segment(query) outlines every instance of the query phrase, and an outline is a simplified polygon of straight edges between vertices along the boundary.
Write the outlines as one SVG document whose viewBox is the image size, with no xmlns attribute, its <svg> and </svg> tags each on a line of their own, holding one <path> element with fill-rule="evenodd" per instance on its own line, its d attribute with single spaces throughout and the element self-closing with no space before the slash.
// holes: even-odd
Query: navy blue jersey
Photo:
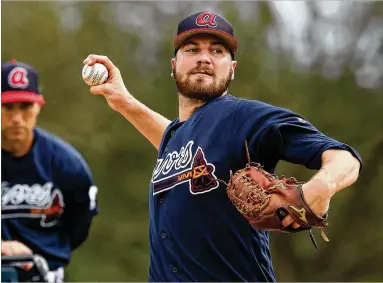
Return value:
<svg viewBox="0 0 383 283">
<path fill-rule="evenodd" d="M 34 252 L 43 256 L 47 259 L 51 270 L 67 265 L 70 260 L 71 251 L 77 247 L 86 239 L 92 218 L 99 212 L 96 198 L 97 188 L 93 182 L 90 170 L 80 154 L 69 144 L 57 137 L 39 128 L 34 128 L 35 137 L 33 145 L 30 151 L 23 157 L 13 157 L 9 152 L 2 150 L 1 184 L 2 196 L 2 216 L 1 227 L 2 240 L 16 240 L 22 242 Z"/>
<path fill-rule="evenodd" d="M 276 280 L 271 261 L 268 232 L 258 231 L 239 213 L 227 197 L 226 186 L 217 179 L 227 182 L 230 176 L 230 169 L 234 172 L 245 167 L 247 161 L 245 147 L 245 140 L 249 142 L 251 161 L 262 163 L 267 171 L 274 173 L 279 160 L 284 160 L 318 170 L 321 165 L 321 155 L 326 149 L 335 148 L 348 150 L 360 159 L 359 154 L 349 146 L 328 137 L 319 131 L 303 118 L 288 110 L 257 101 L 239 99 L 229 95 L 224 95 L 211 101 L 200 108 L 186 121 L 180 123 L 178 119 L 170 124 L 164 134 L 159 151 L 157 163 L 153 172 L 149 191 L 150 219 L 149 235 L 150 245 L 150 254 L 149 281 L 197 281 L 201 282 L 232 281 L 268 282 Z"/>
</svg>

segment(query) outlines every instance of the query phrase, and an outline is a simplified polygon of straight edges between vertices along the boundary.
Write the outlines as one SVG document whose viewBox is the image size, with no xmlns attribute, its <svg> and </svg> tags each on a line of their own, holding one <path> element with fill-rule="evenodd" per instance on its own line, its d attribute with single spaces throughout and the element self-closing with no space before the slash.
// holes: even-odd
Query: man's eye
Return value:
<svg viewBox="0 0 383 283">
<path fill-rule="evenodd" d="M 190 48 L 185 51 L 187 52 L 194 53 L 198 51 L 198 49 L 196 48 Z"/>
<path fill-rule="evenodd" d="M 223 54 L 223 50 L 221 49 L 213 49 L 213 53 L 216 54 Z"/>
<path fill-rule="evenodd" d="M 13 108 L 13 104 L 11 103 L 2 103 L 2 108 L 6 109 L 7 110 L 12 110 Z"/>
<path fill-rule="evenodd" d="M 33 105 L 33 103 L 24 102 L 20 104 L 20 108 L 24 110 L 31 108 Z"/>
</svg>

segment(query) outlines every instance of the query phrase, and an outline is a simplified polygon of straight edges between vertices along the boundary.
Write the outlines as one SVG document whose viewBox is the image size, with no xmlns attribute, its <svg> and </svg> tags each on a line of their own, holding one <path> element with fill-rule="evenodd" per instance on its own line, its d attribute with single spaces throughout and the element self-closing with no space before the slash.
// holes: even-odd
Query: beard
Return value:
<svg viewBox="0 0 383 283">
<path fill-rule="evenodd" d="M 174 77 L 179 94 L 187 98 L 200 100 L 207 101 L 220 96 L 227 90 L 231 81 L 233 71 L 231 68 L 227 77 L 218 80 L 213 71 L 209 68 L 204 68 L 200 66 L 190 71 L 185 75 L 181 75 L 174 69 Z M 205 82 L 207 78 L 204 75 L 192 81 L 190 77 L 193 73 L 194 74 L 198 72 L 204 72 L 209 75 L 213 77 L 213 82 L 208 84 Z"/>
</svg>

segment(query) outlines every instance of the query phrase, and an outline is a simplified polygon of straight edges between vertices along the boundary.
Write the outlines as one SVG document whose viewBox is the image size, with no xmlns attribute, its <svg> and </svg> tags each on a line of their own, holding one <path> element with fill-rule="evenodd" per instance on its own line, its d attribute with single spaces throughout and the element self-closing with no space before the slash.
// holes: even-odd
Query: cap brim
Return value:
<svg viewBox="0 0 383 283">
<path fill-rule="evenodd" d="M 185 40 L 196 34 L 211 34 L 217 37 L 222 39 L 227 45 L 230 50 L 234 53 L 237 51 L 238 47 L 238 43 L 235 37 L 221 30 L 216 29 L 212 28 L 194 28 L 196 29 L 191 29 L 181 33 L 179 35 L 174 38 L 174 40 L 173 44 L 175 49 L 178 49 L 182 44 Z"/>
<path fill-rule="evenodd" d="M 5 92 L 1 92 L 1 103 L 25 102 L 37 103 L 41 105 L 45 104 L 45 101 L 42 95 L 36 93 L 23 91 L 9 91 Z"/>
</svg>

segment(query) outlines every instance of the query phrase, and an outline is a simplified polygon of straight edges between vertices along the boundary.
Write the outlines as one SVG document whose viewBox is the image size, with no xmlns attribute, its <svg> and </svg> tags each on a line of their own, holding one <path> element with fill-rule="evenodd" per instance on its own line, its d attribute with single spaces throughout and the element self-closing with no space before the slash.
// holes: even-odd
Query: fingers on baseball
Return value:
<svg viewBox="0 0 383 283">
<path fill-rule="evenodd" d="M 90 92 L 95 95 L 107 95 L 112 93 L 111 89 L 110 88 L 109 84 L 103 84 L 99 85 L 90 87 Z"/>
<path fill-rule="evenodd" d="M 117 68 L 107 56 L 102 55 L 90 54 L 83 62 L 84 64 L 88 64 L 90 66 L 96 63 L 100 63 L 104 65 L 108 70 L 110 73 L 114 71 L 117 71 Z"/>
</svg>

